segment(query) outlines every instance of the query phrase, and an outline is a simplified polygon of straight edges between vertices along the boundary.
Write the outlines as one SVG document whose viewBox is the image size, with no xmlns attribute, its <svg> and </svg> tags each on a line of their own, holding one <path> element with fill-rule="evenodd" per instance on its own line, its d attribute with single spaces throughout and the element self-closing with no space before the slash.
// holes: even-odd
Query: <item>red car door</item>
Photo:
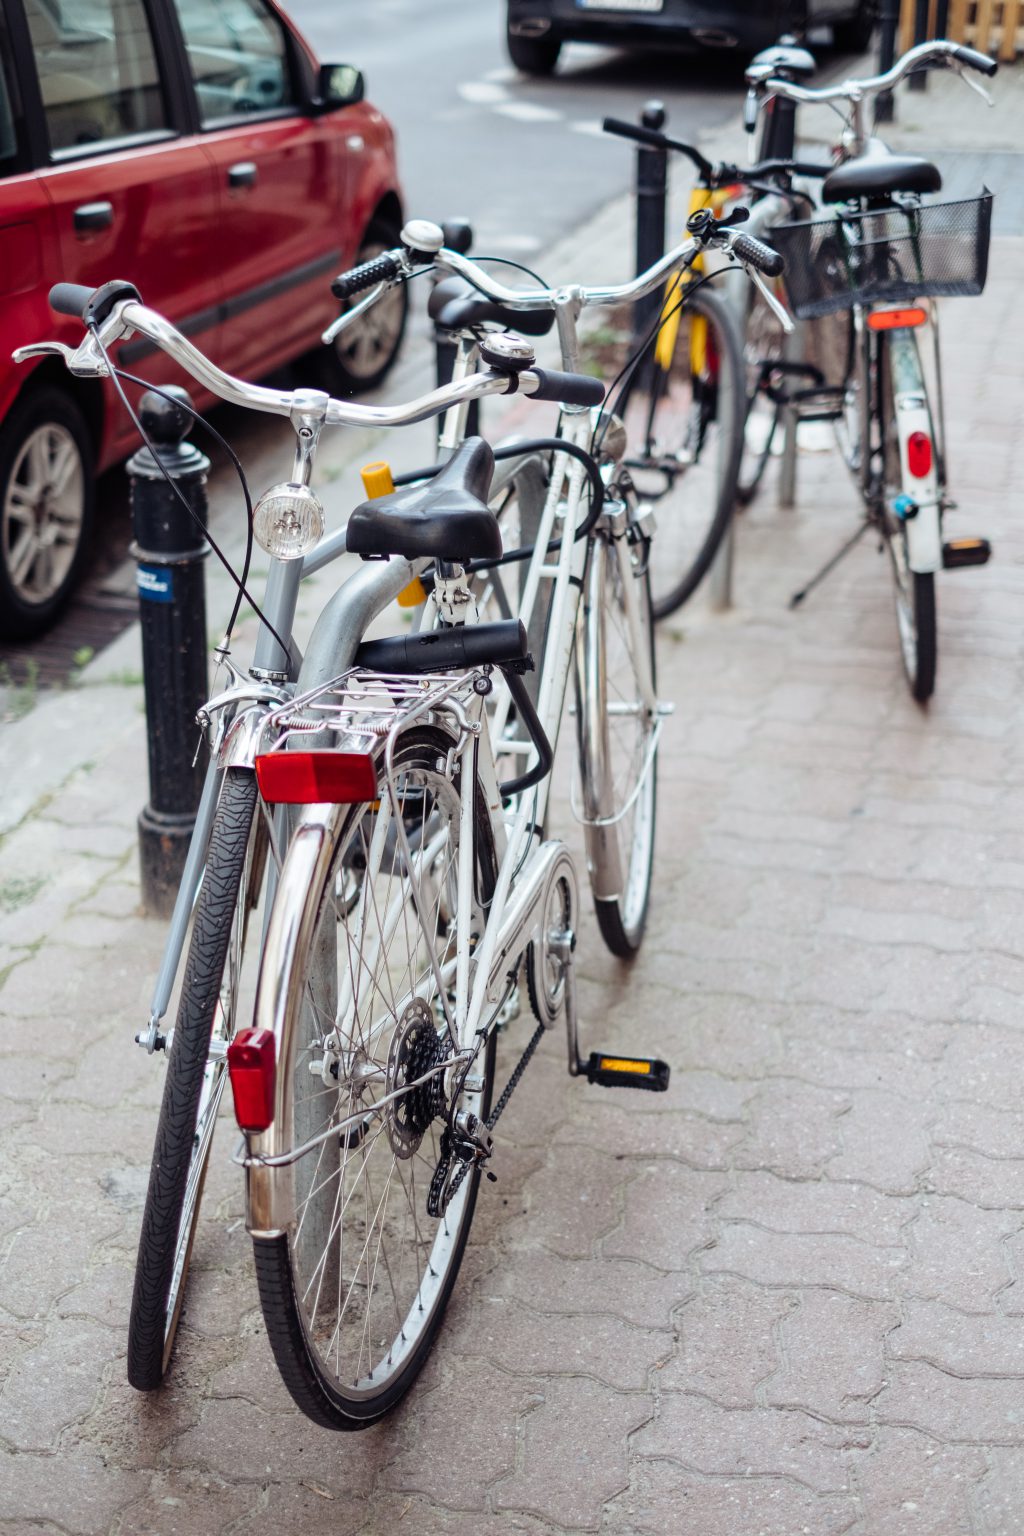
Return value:
<svg viewBox="0 0 1024 1536">
<path fill-rule="evenodd" d="M 277 14 L 261 0 L 175 0 L 196 92 L 204 149 L 215 175 L 220 210 L 217 245 L 224 273 L 223 362 L 234 373 L 256 376 L 314 343 L 316 335 L 338 311 L 329 291 L 329 279 L 343 263 L 340 230 L 344 161 L 336 123 L 304 113 L 292 41 Z"/>
<path fill-rule="evenodd" d="M 50 151 L 50 165 L 41 178 L 55 210 L 62 268 L 51 276 L 93 285 L 117 276 L 134 282 L 147 303 L 165 313 L 214 356 L 219 352 L 220 254 L 214 233 L 218 210 L 214 172 L 195 135 L 183 134 L 174 109 L 175 85 L 166 55 L 161 59 L 143 0 L 25 0 Z M 144 363 L 144 374 L 160 383 L 176 375 L 163 353 L 131 341 L 120 350 L 126 367 Z"/>
</svg>

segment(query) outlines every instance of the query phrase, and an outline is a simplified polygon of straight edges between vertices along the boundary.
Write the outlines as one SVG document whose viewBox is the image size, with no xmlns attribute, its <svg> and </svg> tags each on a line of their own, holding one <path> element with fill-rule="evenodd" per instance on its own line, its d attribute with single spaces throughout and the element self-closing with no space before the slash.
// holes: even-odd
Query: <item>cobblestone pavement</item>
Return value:
<svg viewBox="0 0 1024 1536">
<path fill-rule="evenodd" d="M 1021 1108 L 1024 879 L 1021 627 L 1024 544 L 1010 470 L 1019 422 L 1023 240 L 997 241 L 985 298 L 945 308 L 955 532 L 990 533 L 997 555 L 990 567 L 941 576 L 939 689 L 927 712 L 913 706 L 901 676 L 886 567 L 864 543 L 798 615 L 786 611 L 786 596 L 841 541 L 855 506 L 833 455 L 802 454 L 800 510 L 778 511 L 769 486 L 739 530 L 736 611 L 724 619 L 688 613 L 661 637 L 661 686 L 677 706 L 662 749 L 658 856 L 649 942 L 631 971 L 606 958 L 588 918 L 579 947 L 581 1014 L 588 1044 L 663 1053 L 674 1069 L 666 1097 L 626 1096 L 569 1083 L 558 1037 L 546 1042 L 499 1127 L 496 1185 L 485 1186 L 466 1261 L 439 1346 L 411 1397 L 387 1422 L 359 1436 L 331 1437 L 294 1412 L 268 1357 L 226 1123 L 214 1155 L 178 1350 L 165 1390 L 143 1399 L 125 1385 L 124 1328 L 161 1071 L 129 1043 L 145 1014 L 162 928 L 138 916 L 134 817 L 145 796 L 144 737 L 135 688 L 109 681 L 49 711 L 45 737 L 20 721 L 21 767 L 5 752 L 8 803 L 31 807 L 0 841 L 0 1149 L 0 1529 L 8 1536 L 237 1532 L 377 1536 L 409 1530 L 447 1536 L 582 1531 L 739 1536 L 1005 1536 L 1024 1528 L 1024 1167 Z"/>
</svg>

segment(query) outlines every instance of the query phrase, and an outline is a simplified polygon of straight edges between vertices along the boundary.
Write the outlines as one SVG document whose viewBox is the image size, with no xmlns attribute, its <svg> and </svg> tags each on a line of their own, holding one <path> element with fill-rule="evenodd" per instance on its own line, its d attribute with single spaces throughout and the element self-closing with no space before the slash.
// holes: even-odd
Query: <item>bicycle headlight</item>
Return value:
<svg viewBox="0 0 1024 1536">
<path fill-rule="evenodd" d="M 323 506 L 308 487 L 298 483 L 284 483 L 272 487 L 260 497 L 254 509 L 253 532 L 255 539 L 266 552 L 275 558 L 288 561 L 300 558 L 314 548 L 323 536 L 325 524 Z"/>
</svg>

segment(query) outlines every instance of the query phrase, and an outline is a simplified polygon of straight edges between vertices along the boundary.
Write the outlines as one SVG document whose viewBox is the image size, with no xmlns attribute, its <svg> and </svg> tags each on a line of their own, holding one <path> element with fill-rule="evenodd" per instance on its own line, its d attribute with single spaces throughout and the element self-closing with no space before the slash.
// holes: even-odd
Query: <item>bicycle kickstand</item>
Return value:
<svg viewBox="0 0 1024 1536">
<path fill-rule="evenodd" d="M 866 533 L 876 525 L 866 518 L 856 531 L 840 548 L 802 589 L 792 595 L 788 605 L 790 610 L 797 608 L 812 591 L 835 569 Z"/>
</svg>

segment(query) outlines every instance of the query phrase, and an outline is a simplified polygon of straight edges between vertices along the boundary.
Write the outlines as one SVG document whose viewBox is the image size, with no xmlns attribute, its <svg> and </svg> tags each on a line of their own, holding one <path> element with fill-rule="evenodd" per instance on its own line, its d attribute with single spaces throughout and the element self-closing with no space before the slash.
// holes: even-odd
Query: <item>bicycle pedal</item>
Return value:
<svg viewBox="0 0 1024 1536">
<path fill-rule="evenodd" d="M 963 538 L 944 542 L 943 547 L 943 568 L 948 569 L 987 564 L 992 552 L 990 541 L 983 538 Z"/>
<path fill-rule="evenodd" d="M 669 1065 L 662 1060 L 647 1058 L 629 1058 L 592 1052 L 585 1068 L 585 1074 L 589 1083 L 607 1087 L 626 1087 L 658 1092 L 666 1091 L 669 1085 L 670 1073 Z"/>
</svg>

